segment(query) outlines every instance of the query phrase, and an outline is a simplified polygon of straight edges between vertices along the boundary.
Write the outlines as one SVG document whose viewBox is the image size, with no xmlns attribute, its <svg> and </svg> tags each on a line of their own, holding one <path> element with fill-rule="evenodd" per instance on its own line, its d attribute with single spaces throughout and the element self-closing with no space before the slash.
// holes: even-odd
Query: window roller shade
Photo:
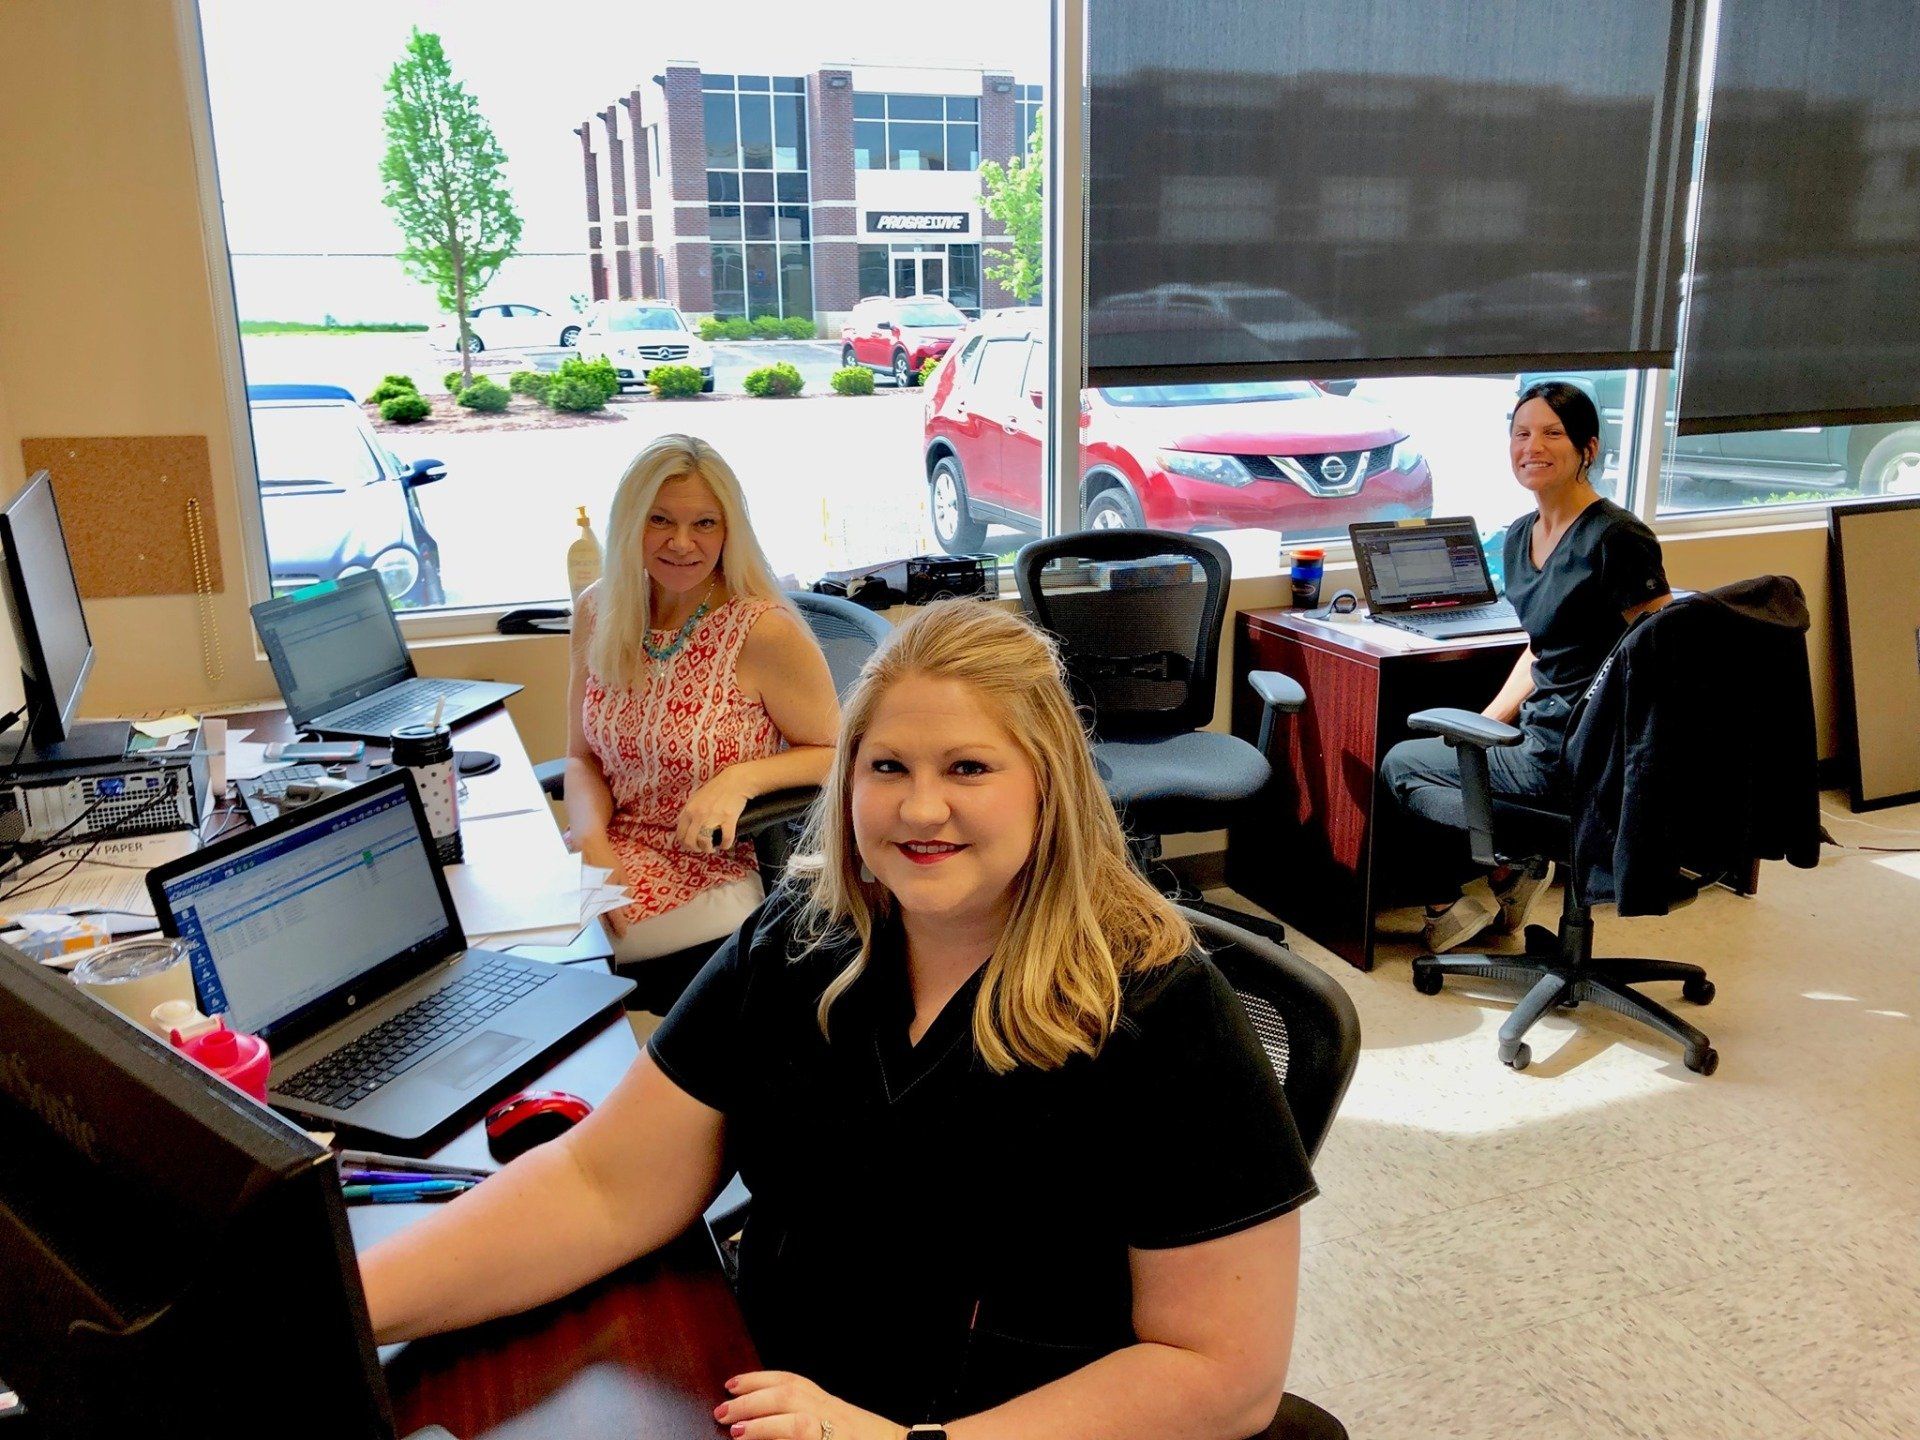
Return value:
<svg viewBox="0 0 1920 1440">
<path fill-rule="evenodd" d="M 1176 9 L 1152 0 L 1090 0 L 1088 358 L 1093 383 L 1168 383 L 1279 374 L 1464 373 L 1569 365 L 1596 368 L 1672 363 L 1681 213 L 1699 25 L 1696 0 L 1598 0 L 1571 7 L 1492 0 L 1333 0 L 1318 6 L 1274 5 L 1268 0 L 1209 0 Z"/>
<path fill-rule="evenodd" d="M 1920 46 L 1920 5 L 1903 0 L 1722 0 L 1679 399 L 1679 425 L 1686 434 L 1920 418 L 1920 103 L 1911 82 Z"/>
</svg>

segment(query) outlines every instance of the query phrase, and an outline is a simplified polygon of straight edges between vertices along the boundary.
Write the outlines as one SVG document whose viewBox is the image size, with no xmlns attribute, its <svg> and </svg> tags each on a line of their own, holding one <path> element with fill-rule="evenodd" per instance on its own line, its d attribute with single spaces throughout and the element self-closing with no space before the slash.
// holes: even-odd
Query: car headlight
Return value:
<svg viewBox="0 0 1920 1440">
<path fill-rule="evenodd" d="M 380 576 L 383 588 L 389 599 L 399 600 L 413 589 L 420 577 L 420 559 L 416 552 L 405 546 L 392 546 L 377 555 L 370 566 L 350 565 L 342 568 L 338 573 L 340 578 L 370 569 Z"/>
<path fill-rule="evenodd" d="M 1395 445 L 1390 462 L 1393 469 L 1405 473 L 1411 472 L 1422 462 L 1424 457 L 1422 452 L 1411 439 L 1404 439 Z"/>
<path fill-rule="evenodd" d="M 1165 449 L 1156 452 L 1160 467 L 1171 473 L 1234 487 L 1243 487 L 1252 483 L 1255 477 L 1236 456 Z"/>
</svg>

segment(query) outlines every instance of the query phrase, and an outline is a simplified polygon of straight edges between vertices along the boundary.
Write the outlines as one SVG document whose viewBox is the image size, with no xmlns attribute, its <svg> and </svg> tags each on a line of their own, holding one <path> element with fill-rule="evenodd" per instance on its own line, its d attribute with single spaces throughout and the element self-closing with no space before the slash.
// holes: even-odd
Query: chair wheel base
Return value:
<svg viewBox="0 0 1920 1440">
<path fill-rule="evenodd" d="M 1500 1059 L 1510 1068 L 1517 1071 L 1525 1070 L 1531 1062 L 1531 1049 L 1525 1042 L 1518 1042 L 1511 1046 L 1504 1044 L 1500 1045 Z"/>
<path fill-rule="evenodd" d="M 1712 1003 L 1716 993 L 1716 987 L 1712 981 L 1703 978 L 1698 980 L 1690 979 L 1683 982 L 1682 997 L 1691 1003 L 1704 1006 Z"/>
<path fill-rule="evenodd" d="M 1442 975 L 1439 971 L 1423 966 L 1416 962 L 1412 972 L 1412 983 L 1417 992 L 1430 996 L 1439 994 L 1442 989 L 1444 981 Z"/>
<path fill-rule="evenodd" d="M 1719 1058 L 1716 1050 L 1709 1046 L 1694 1050 L 1689 1050 L 1684 1054 L 1683 1062 L 1689 1070 L 1704 1076 L 1711 1076 L 1717 1069 Z"/>
</svg>

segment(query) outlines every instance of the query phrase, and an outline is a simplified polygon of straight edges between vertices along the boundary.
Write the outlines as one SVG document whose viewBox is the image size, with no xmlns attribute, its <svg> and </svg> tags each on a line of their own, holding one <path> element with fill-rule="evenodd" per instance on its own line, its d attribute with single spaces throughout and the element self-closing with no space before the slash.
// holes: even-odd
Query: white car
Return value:
<svg viewBox="0 0 1920 1440">
<path fill-rule="evenodd" d="M 703 374 L 703 393 L 715 390 L 712 347 L 697 336 L 679 310 L 663 302 L 644 301 L 599 301 L 588 307 L 577 343 L 583 359 L 606 359 L 614 366 L 622 389 L 645 386 L 648 372 L 655 367 L 672 364 L 696 367 Z"/>
<path fill-rule="evenodd" d="M 467 348 L 470 354 L 493 350 L 574 346 L 583 328 L 582 317 L 558 315 L 528 303 L 490 303 L 469 311 Z M 430 343 L 437 349 L 456 352 L 460 347 L 459 327 L 453 319 L 443 319 L 429 330 Z"/>
</svg>

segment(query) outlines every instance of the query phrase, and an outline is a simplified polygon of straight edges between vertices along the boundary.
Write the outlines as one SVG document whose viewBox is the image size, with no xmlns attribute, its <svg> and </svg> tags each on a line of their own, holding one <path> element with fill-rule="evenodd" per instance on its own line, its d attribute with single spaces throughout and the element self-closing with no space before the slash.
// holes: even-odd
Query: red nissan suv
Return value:
<svg viewBox="0 0 1920 1440">
<path fill-rule="evenodd" d="M 901 389 L 918 383 L 919 372 L 927 360 L 945 354 L 968 319 L 946 300 L 937 295 L 898 298 L 872 297 L 858 301 L 843 327 L 842 367 L 863 365 L 882 374 L 890 374 Z"/>
<path fill-rule="evenodd" d="M 1431 515 L 1433 486 L 1426 458 L 1390 417 L 1369 402 L 1335 395 L 1305 380 L 1085 389 L 1082 395 L 1079 503 L 1083 524 L 1090 528 L 1151 527 L 1185 532 L 1258 527 L 1283 531 L 1290 539 L 1343 534 L 1351 522 Z M 978 552 L 990 523 L 1039 532 L 1043 502 L 1041 466 L 1047 355 L 1039 311 L 997 311 L 970 326 L 929 382 L 924 405 L 925 462 L 935 540 L 950 554 Z"/>
</svg>

